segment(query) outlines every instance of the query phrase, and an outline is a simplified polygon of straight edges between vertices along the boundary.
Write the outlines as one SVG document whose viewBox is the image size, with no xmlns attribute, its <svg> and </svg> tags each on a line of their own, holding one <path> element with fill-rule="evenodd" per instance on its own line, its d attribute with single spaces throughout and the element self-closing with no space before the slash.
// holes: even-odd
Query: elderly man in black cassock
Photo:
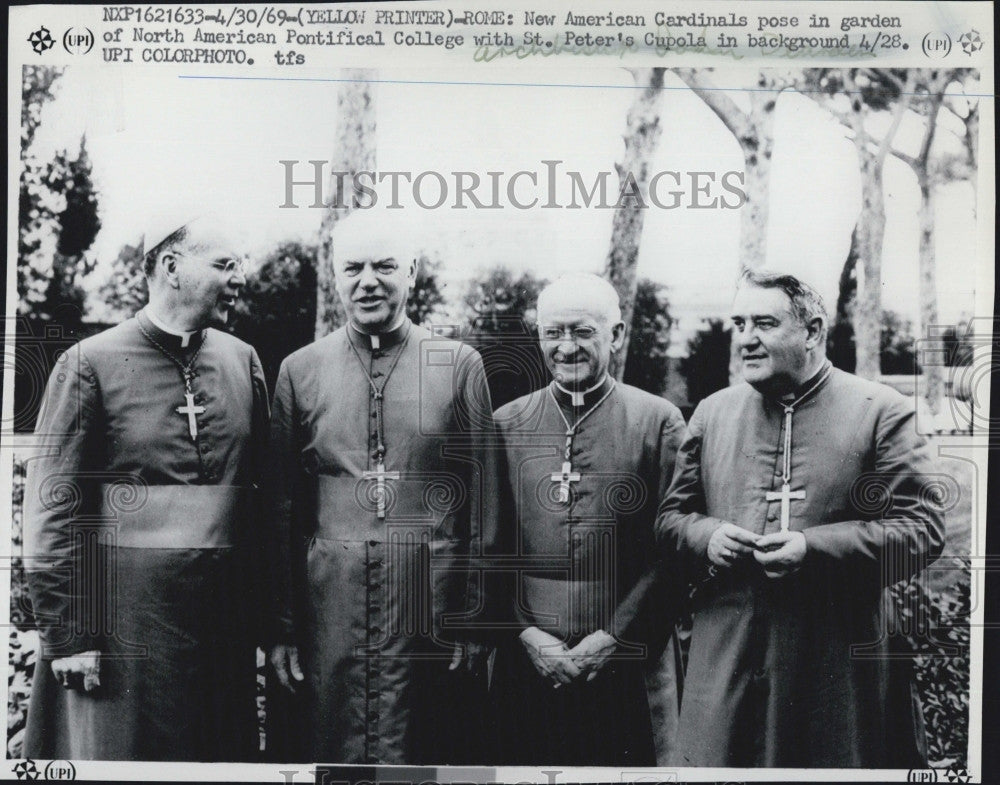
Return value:
<svg viewBox="0 0 1000 785">
<path fill-rule="evenodd" d="M 914 404 L 890 388 L 833 368 L 825 356 L 826 314 L 817 292 L 791 275 L 747 271 L 738 285 L 732 319 L 746 383 L 727 388 L 700 402 L 691 419 L 670 490 L 660 510 L 656 531 L 669 556 L 681 558 L 695 584 L 692 634 L 674 765 L 725 767 L 820 767 L 911 768 L 925 765 L 922 719 L 910 673 L 911 659 L 892 650 L 890 613 L 883 589 L 916 573 L 941 554 L 945 528 L 930 485 L 936 471 L 931 451 L 915 429 Z"/>
<path fill-rule="evenodd" d="M 482 731 L 485 673 L 478 647 L 467 641 L 473 624 L 480 623 L 483 579 L 468 567 L 495 534 L 497 459 L 490 398 L 479 354 L 466 345 L 437 336 L 408 319 L 405 305 L 417 275 L 418 236 L 411 219 L 401 211 L 358 210 L 337 225 L 332 241 L 336 284 L 348 320 L 346 325 L 284 359 L 277 382 L 272 423 L 272 572 L 283 584 L 273 611 L 271 660 L 280 681 L 304 697 L 305 755 L 314 760 L 347 763 L 452 763 L 476 760 Z"/>
<path fill-rule="evenodd" d="M 509 602 L 513 623 L 497 650 L 493 688 L 499 716 L 496 761 L 503 764 L 645 766 L 657 764 L 645 676 L 655 667 L 672 630 L 682 593 L 669 568 L 657 560 L 653 527 L 657 505 L 670 480 L 684 425 L 679 409 L 666 400 L 617 381 L 607 372 L 612 353 L 622 348 L 625 327 L 614 287 L 596 275 L 567 275 L 544 289 L 538 297 L 537 316 L 542 351 L 552 376 L 550 385 L 502 407 L 494 414 L 505 444 L 508 478 L 505 489 L 507 541 L 512 587 Z"/>
<path fill-rule="evenodd" d="M 268 401 L 262 369 L 254 349 L 217 327 L 224 326 L 245 282 L 243 261 L 215 220 L 203 217 L 147 238 L 145 264 L 150 302 L 132 319 L 79 343 L 58 362 L 50 378 L 35 431 L 41 451 L 29 461 L 25 496 L 26 570 L 42 645 L 28 710 L 25 755 L 45 759 L 225 761 L 252 760 L 256 749 L 254 637 L 247 602 L 255 541 L 248 498 L 262 467 L 262 455 L 255 452 L 267 435 Z"/>
</svg>

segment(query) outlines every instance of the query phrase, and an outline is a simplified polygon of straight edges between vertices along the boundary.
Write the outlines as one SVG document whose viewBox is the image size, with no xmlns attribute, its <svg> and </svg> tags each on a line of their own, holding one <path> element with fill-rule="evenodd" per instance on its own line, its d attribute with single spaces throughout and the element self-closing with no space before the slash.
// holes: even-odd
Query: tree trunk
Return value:
<svg viewBox="0 0 1000 785">
<path fill-rule="evenodd" d="M 338 91 L 338 119 L 331 173 L 330 190 L 321 226 L 317 266 L 317 306 L 315 336 L 319 339 L 345 322 L 343 306 L 336 293 L 333 265 L 332 233 L 337 221 L 345 217 L 353 207 L 353 193 L 338 198 L 338 190 L 344 183 L 352 183 L 354 175 L 360 171 L 374 172 L 376 168 L 376 135 L 375 82 L 378 71 L 370 69 L 343 69 L 342 76 L 344 80 Z"/>
<path fill-rule="evenodd" d="M 740 269 L 756 269 L 764 265 L 766 258 L 769 218 L 769 188 L 774 141 L 773 130 L 775 109 L 779 90 L 772 91 L 750 93 L 751 111 L 749 116 L 747 133 L 737 137 L 743 151 L 746 181 L 744 185 L 747 200 L 741 210 L 740 244 Z"/>
<path fill-rule="evenodd" d="M 719 118 L 736 139 L 743 153 L 745 178 L 744 187 L 746 201 L 741 209 L 739 257 L 739 274 L 748 269 L 757 269 L 764 265 L 766 258 L 769 217 L 769 188 L 774 141 L 773 130 L 776 104 L 781 91 L 794 81 L 791 72 L 760 73 L 755 89 L 749 91 L 750 113 L 744 112 L 724 90 L 720 90 L 707 76 L 704 69 L 679 68 L 674 71 L 706 104 Z M 739 346 L 734 336 L 730 349 L 729 376 L 731 384 L 741 380 Z"/>
<path fill-rule="evenodd" d="M 919 246 L 920 296 L 921 327 L 919 335 L 929 339 L 931 330 L 938 322 L 934 220 L 934 189 L 929 177 L 925 176 L 920 183 L 921 202 L 918 214 L 920 238 Z M 924 396 L 931 414 L 937 415 L 940 410 L 943 388 L 941 364 L 933 362 L 922 364 Z M 927 122 L 934 122 L 934 118 L 929 118 Z"/>
<path fill-rule="evenodd" d="M 663 83 L 664 68 L 630 69 L 638 89 L 627 116 L 627 129 L 624 138 L 625 150 L 622 162 L 616 165 L 620 184 L 620 197 L 614 212 L 610 248 L 604 275 L 618 292 L 622 307 L 622 317 L 626 326 L 625 342 L 620 351 L 611 358 L 610 373 L 620 381 L 623 375 L 628 346 L 637 285 L 636 268 L 645 212 L 639 200 L 648 205 L 648 187 L 651 163 L 662 132 L 659 115 L 659 104 Z"/>
<path fill-rule="evenodd" d="M 736 136 L 744 153 L 745 180 L 744 189 L 747 199 L 741 210 L 740 241 L 740 273 L 748 269 L 759 269 L 766 263 L 769 220 L 770 180 L 774 141 L 773 130 L 776 102 L 780 91 L 776 89 L 772 92 L 750 92 L 751 112 L 747 119 L 747 133 Z M 734 334 L 730 350 L 729 378 L 732 385 L 742 380 L 739 343 Z"/>
<path fill-rule="evenodd" d="M 859 152 L 862 187 L 862 208 L 857 226 L 859 267 L 857 294 L 853 317 L 855 338 L 855 373 L 867 379 L 877 379 L 880 375 L 881 313 L 881 259 L 885 225 L 885 212 L 882 171 L 877 159 L 868 151 L 865 138 L 860 141 Z"/>
<path fill-rule="evenodd" d="M 856 357 L 854 345 L 853 315 L 856 304 L 857 290 L 858 244 L 859 229 L 857 222 L 852 233 L 850 246 L 838 281 L 838 295 L 834 320 L 829 332 L 829 343 L 828 356 L 833 364 L 840 369 L 853 373 L 856 367 Z"/>
</svg>

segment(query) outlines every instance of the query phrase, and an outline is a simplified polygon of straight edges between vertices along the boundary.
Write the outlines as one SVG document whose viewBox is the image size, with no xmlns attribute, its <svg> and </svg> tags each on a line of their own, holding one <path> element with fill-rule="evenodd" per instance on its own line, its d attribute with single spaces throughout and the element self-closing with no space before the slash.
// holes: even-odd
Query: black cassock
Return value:
<svg viewBox="0 0 1000 785">
<path fill-rule="evenodd" d="M 29 757 L 49 759 L 239 761 L 256 756 L 254 583 L 256 535 L 248 498 L 261 467 L 268 413 L 266 386 L 255 350 L 232 336 L 212 329 L 193 334 L 186 349 L 179 337 L 160 331 L 142 314 L 83 342 L 62 356 L 51 375 L 35 432 L 40 448 L 29 462 L 25 495 L 26 573 L 43 644 L 30 699 L 24 752 Z M 51 672 L 50 659 L 92 650 L 101 651 L 100 687 L 90 693 L 62 687 Z M 188 416 L 175 410 L 186 403 L 180 368 L 151 343 L 147 335 L 185 364 L 193 358 L 197 439 L 191 436 Z"/>
<path fill-rule="evenodd" d="M 679 410 L 669 402 L 629 386 L 607 381 L 574 405 L 569 395 L 553 384 L 500 408 L 494 415 L 504 440 L 507 461 L 505 550 L 509 563 L 509 623 L 497 652 L 492 689 L 498 717 L 495 763 L 646 766 L 656 765 L 646 681 L 672 631 L 681 594 L 668 566 L 657 560 L 653 527 L 657 504 L 670 479 L 684 424 Z M 529 626 L 538 626 L 571 647 L 590 633 L 603 628 L 621 643 L 615 656 L 591 682 L 581 681 L 556 689 L 534 669 L 517 636 Z M 610 391 L 609 395 L 578 427 L 571 446 L 572 480 L 564 501 L 560 497 L 560 482 L 551 478 L 563 470 L 567 418 L 571 425 Z"/>
<path fill-rule="evenodd" d="M 732 386 L 703 400 L 694 413 L 678 457 L 677 473 L 657 520 L 658 536 L 699 584 L 693 600 L 693 628 L 677 744 L 672 766 L 917 768 L 925 765 L 923 724 L 911 674 L 913 652 L 897 652 L 887 631 L 902 629 L 884 595 L 885 586 L 912 576 L 941 554 L 945 525 L 935 495 L 941 479 L 926 441 L 917 433 L 913 404 L 891 389 L 835 369 L 793 412 L 789 487 L 806 495 L 790 502 L 790 530 L 804 533 L 808 551 L 799 571 L 775 580 L 767 577 L 751 559 L 709 577 L 706 549 L 713 532 L 726 520 L 760 535 L 780 531 L 784 464 L 784 410 L 746 384 Z"/>
<path fill-rule="evenodd" d="M 275 640 L 298 644 L 307 680 L 300 689 L 300 740 L 275 753 L 279 757 L 346 763 L 435 763 L 482 762 L 477 746 L 484 736 L 481 702 L 485 696 L 485 668 L 478 674 L 448 670 L 455 642 L 473 635 L 480 613 L 482 578 L 468 567 L 496 531 L 496 450 L 489 394 L 479 355 L 465 344 L 440 338 L 408 321 L 374 341 L 346 326 L 293 354 L 282 363 L 276 388 L 273 415 L 272 570 L 278 585 L 272 633 Z M 378 477 L 379 408 L 372 383 L 384 394 L 382 434 L 385 448 L 381 494 Z"/>
</svg>

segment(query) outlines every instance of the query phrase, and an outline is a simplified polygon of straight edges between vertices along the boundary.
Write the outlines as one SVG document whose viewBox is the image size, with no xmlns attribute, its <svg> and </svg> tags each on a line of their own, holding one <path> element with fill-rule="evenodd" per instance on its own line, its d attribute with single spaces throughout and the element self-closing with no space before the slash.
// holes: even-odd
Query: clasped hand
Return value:
<svg viewBox="0 0 1000 785">
<path fill-rule="evenodd" d="M 55 677 L 64 688 L 71 689 L 82 689 L 86 692 L 91 692 L 100 686 L 100 651 L 93 650 L 66 657 L 51 660 L 51 668 Z"/>
<path fill-rule="evenodd" d="M 605 631 L 599 630 L 585 637 L 570 650 L 562 641 L 536 627 L 531 627 L 521 632 L 520 639 L 536 671 L 544 678 L 551 680 L 555 689 L 579 680 L 592 681 L 610 658 L 616 647 L 615 639 Z"/>
<path fill-rule="evenodd" d="M 805 535 L 797 531 L 785 531 L 764 535 L 758 535 L 733 523 L 723 523 L 712 535 L 708 544 L 707 553 L 709 561 L 717 567 L 727 568 L 752 555 L 756 562 L 764 568 L 765 575 L 771 578 L 779 578 L 795 572 L 801 565 L 807 551 Z"/>
</svg>

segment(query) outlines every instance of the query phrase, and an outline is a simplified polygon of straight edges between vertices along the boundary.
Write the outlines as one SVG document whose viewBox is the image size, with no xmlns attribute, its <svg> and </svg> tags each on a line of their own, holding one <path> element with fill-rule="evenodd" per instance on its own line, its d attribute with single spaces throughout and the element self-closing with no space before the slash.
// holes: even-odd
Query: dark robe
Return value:
<svg viewBox="0 0 1000 785">
<path fill-rule="evenodd" d="M 725 767 L 924 767 L 922 722 L 910 674 L 911 660 L 892 650 L 890 607 L 885 602 L 884 587 L 913 575 L 941 554 L 944 524 L 929 489 L 936 467 L 927 444 L 916 432 L 913 403 L 887 387 L 834 369 L 813 395 L 796 407 L 792 429 L 791 489 L 805 491 L 806 499 L 791 501 L 790 530 L 804 532 L 808 551 L 798 572 L 770 580 L 752 558 L 730 569 L 709 573 L 706 552 L 711 535 L 725 520 L 761 534 L 780 530 L 780 501 L 765 501 L 766 492 L 780 490 L 783 464 L 783 410 L 745 383 L 725 389 L 702 401 L 692 416 L 670 491 L 660 510 L 656 531 L 671 554 L 679 554 L 698 586 L 693 603 L 693 627 L 674 765 Z"/>
<path fill-rule="evenodd" d="M 248 602 L 257 588 L 249 579 L 254 572 L 255 525 L 247 504 L 264 456 L 254 451 L 267 437 L 268 403 L 263 373 L 254 349 L 229 334 L 210 329 L 193 335 L 186 350 L 178 337 L 160 331 L 142 314 L 77 345 L 58 362 L 49 381 L 35 433 L 39 456 L 29 460 L 25 499 L 26 563 L 28 583 L 43 647 L 30 698 L 24 753 L 31 758 L 51 759 L 234 761 L 254 759 L 257 742 L 255 710 L 255 634 Z M 90 693 L 61 686 L 51 671 L 49 660 L 91 650 L 101 651 L 100 687 Z M 185 402 L 181 370 L 140 332 L 139 324 L 157 343 L 186 362 L 198 349 L 193 386 L 199 435 L 192 441 L 187 417 L 175 410 Z"/>
<path fill-rule="evenodd" d="M 572 446 L 572 470 L 581 474 L 564 503 L 559 500 L 559 485 L 550 475 L 560 473 L 564 457 L 566 425 L 559 411 L 573 424 L 610 390 L 611 379 L 585 395 L 581 406 L 574 407 L 568 395 L 553 384 L 500 408 L 494 415 L 504 440 L 508 469 L 507 494 L 509 514 L 512 597 L 508 597 L 513 620 L 497 652 L 493 688 L 498 716 L 496 764 L 651 766 L 657 765 L 646 683 L 647 672 L 656 666 L 673 626 L 682 591 L 667 567 L 656 558 L 653 524 L 658 503 L 670 480 L 684 425 L 680 411 L 670 402 L 621 383 L 578 427 Z M 536 671 L 517 636 L 531 625 L 550 633 L 571 648 L 593 631 L 604 630 L 618 639 L 619 649 L 591 682 L 582 680 L 556 688 Z"/>
<path fill-rule="evenodd" d="M 298 644 L 307 681 L 303 684 L 305 749 L 294 751 L 316 761 L 339 763 L 455 763 L 475 759 L 482 728 L 481 700 L 485 693 L 485 672 L 448 671 L 455 643 L 473 635 L 483 600 L 481 576 L 468 565 L 496 529 L 496 449 L 489 395 L 478 353 L 461 343 L 439 338 L 407 321 L 397 330 L 380 336 L 377 350 L 368 337 L 346 327 L 288 356 L 280 368 L 272 417 L 274 534 L 272 573 L 278 586 L 272 640 Z M 377 425 L 375 398 L 365 371 L 384 389 L 385 470 L 399 475 L 385 481 L 385 518 L 378 517 L 377 483 L 363 474 L 376 469 Z"/>
</svg>

